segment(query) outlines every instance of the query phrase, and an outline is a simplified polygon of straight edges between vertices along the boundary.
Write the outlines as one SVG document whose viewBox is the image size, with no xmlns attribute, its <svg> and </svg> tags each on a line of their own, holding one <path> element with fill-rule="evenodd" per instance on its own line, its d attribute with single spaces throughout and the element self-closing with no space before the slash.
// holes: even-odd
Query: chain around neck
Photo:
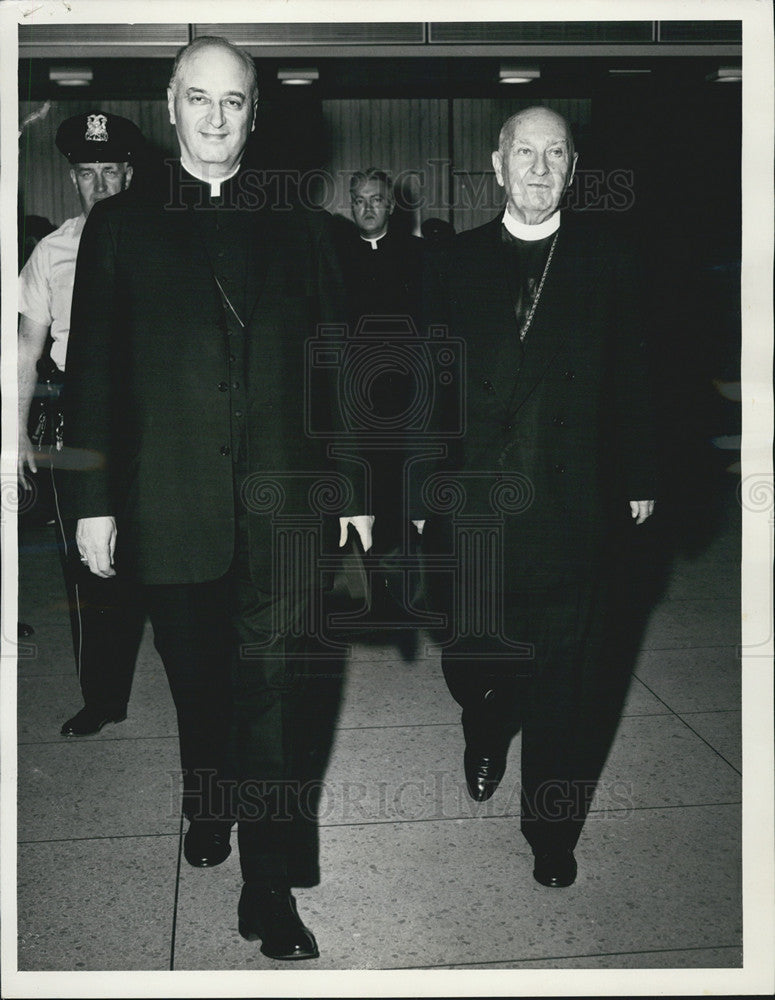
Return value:
<svg viewBox="0 0 775 1000">
<path fill-rule="evenodd" d="M 539 301 L 555 248 L 559 234 L 559 229 L 555 234 L 551 244 L 550 249 L 537 290 L 527 317 L 519 333 L 520 342 L 523 342 L 531 324 Z"/>
</svg>

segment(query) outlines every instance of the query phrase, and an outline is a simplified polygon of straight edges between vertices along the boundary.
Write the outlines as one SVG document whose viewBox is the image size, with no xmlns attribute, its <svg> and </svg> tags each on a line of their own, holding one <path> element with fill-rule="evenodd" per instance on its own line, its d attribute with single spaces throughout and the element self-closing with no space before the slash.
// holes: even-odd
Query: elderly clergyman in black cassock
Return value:
<svg viewBox="0 0 775 1000">
<path fill-rule="evenodd" d="M 461 341 L 460 393 L 465 417 L 459 437 L 450 436 L 447 463 L 424 483 L 428 514 L 424 534 L 424 552 L 456 562 L 456 572 L 430 573 L 435 602 L 450 616 L 452 634 L 443 641 L 442 664 L 448 687 L 463 710 L 465 780 L 471 797 L 482 803 L 495 792 L 504 774 L 511 739 L 522 730 L 521 828 L 534 854 L 534 878 L 546 887 L 570 886 L 578 874 L 574 851 L 588 809 L 598 761 L 592 748 L 598 702 L 595 687 L 604 636 L 603 582 L 606 541 L 618 519 L 643 524 L 654 508 L 654 458 L 641 312 L 633 303 L 633 268 L 619 246 L 605 235 L 601 213 L 559 211 L 560 202 L 573 177 L 577 156 L 568 123 L 548 107 L 532 107 L 515 114 L 504 123 L 492 160 L 498 184 L 506 190 L 506 209 L 490 222 L 453 239 L 436 254 L 426 276 L 426 322 L 445 326 L 451 339 Z"/>
<path fill-rule="evenodd" d="M 168 184 L 159 197 L 116 197 L 94 207 L 84 230 L 76 272 L 68 363 L 69 445 L 95 457 L 89 468 L 73 473 L 66 503 L 79 521 L 77 539 L 83 561 L 99 576 L 111 576 L 114 563 L 143 584 L 155 639 L 177 708 L 187 827 L 183 855 L 195 867 L 216 866 L 229 855 L 232 818 L 237 817 L 243 886 L 238 909 L 240 933 L 276 960 L 317 958 L 316 940 L 300 919 L 290 889 L 299 845 L 293 821 L 299 818 L 288 763 L 299 728 L 290 712 L 295 674 L 303 673 L 308 606 L 315 600 L 316 566 L 298 587 L 291 565 L 279 587 L 272 511 L 282 506 L 288 523 L 309 524 L 313 479 L 331 468 L 325 441 L 305 424 L 306 348 L 321 322 L 340 323 L 345 315 L 343 287 L 323 216 L 298 207 L 278 212 L 246 173 L 242 158 L 255 118 L 258 95 L 254 60 L 221 37 L 198 37 L 175 60 L 168 92 L 169 119 L 176 129 L 182 158 L 170 164 Z M 352 522 L 368 549 L 372 519 L 360 510 L 354 487 L 339 473 L 341 508 L 328 494 L 334 539 Z"/>
</svg>

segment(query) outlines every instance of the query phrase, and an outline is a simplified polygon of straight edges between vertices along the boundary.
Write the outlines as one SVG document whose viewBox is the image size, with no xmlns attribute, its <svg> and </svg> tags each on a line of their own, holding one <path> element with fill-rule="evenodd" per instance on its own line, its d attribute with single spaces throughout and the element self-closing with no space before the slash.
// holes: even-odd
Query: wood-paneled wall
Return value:
<svg viewBox="0 0 775 1000">
<path fill-rule="evenodd" d="M 398 203 L 413 209 L 413 228 L 418 229 L 420 222 L 429 217 L 448 218 L 449 145 L 448 124 L 448 101 L 439 99 L 374 99 L 370 100 L 332 100 L 323 102 L 323 115 L 330 137 L 331 156 L 327 167 L 335 181 L 335 194 L 328 208 L 333 212 L 349 216 L 349 178 L 355 170 L 374 167 L 388 171 L 404 191 Z"/>
<path fill-rule="evenodd" d="M 389 171 L 404 187 L 404 203 L 414 207 L 410 221 L 415 232 L 426 217 L 450 218 L 459 232 L 487 221 L 503 203 L 502 193 L 494 181 L 490 159 L 502 122 L 511 114 L 532 102 L 522 99 L 502 98 L 494 99 L 411 99 L 323 100 L 322 115 L 328 135 L 329 153 L 323 195 L 326 209 L 349 216 L 349 177 L 355 170 L 373 166 Z M 66 117 L 94 109 L 94 102 L 54 101 L 47 115 L 26 127 L 20 139 L 20 186 L 25 213 L 45 216 L 57 226 L 80 210 L 63 158 L 54 147 L 56 128 Z M 99 107 L 135 121 L 155 151 L 165 156 L 177 156 L 177 144 L 164 100 L 152 101 L 102 101 Z M 588 129 L 591 116 L 590 99 L 544 101 L 568 118 L 577 136 Z M 40 106 L 29 101 L 19 104 L 20 121 Z"/>
</svg>

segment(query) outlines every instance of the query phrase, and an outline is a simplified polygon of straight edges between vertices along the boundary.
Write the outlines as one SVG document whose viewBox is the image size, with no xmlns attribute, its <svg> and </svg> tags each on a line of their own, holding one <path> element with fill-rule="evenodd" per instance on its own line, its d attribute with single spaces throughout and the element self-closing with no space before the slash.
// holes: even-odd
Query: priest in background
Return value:
<svg viewBox="0 0 775 1000">
<path fill-rule="evenodd" d="M 396 202 L 393 183 L 387 171 L 372 167 L 352 173 L 349 186 L 352 222 L 335 216 L 334 241 L 345 283 L 349 325 L 349 377 L 346 388 L 360 436 L 363 457 L 368 461 L 371 496 L 369 509 L 375 514 L 372 549 L 363 559 L 370 583 L 370 623 L 394 629 L 413 622 L 400 561 L 418 543 L 419 535 L 409 523 L 409 508 L 403 483 L 412 427 L 412 415 L 425 382 L 417 340 L 420 303 L 423 240 L 404 231 L 395 216 Z"/>
</svg>

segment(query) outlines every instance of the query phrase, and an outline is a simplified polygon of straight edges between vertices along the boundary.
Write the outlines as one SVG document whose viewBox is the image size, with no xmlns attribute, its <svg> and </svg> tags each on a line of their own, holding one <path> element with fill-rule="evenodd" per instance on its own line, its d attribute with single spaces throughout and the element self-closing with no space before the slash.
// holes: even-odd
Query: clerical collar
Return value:
<svg viewBox="0 0 775 1000">
<path fill-rule="evenodd" d="M 506 208 L 502 221 L 506 229 L 512 236 L 525 241 L 536 241 L 541 240 L 555 233 L 560 228 L 560 214 L 559 210 L 539 224 L 529 225 L 518 220 L 509 214 Z"/>
<path fill-rule="evenodd" d="M 372 238 L 366 237 L 359 233 L 360 238 L 365 242 L 370 243 L 371 249 L 376 251 L 378 249 L 378 245 L 379 240 L 383 239 L 387 234 L 387 229 L 386 231 L 379 236 L 380 237 Z"/>
<path fill-rule="evenodd" d="M 220 197 L 221 187 L 224 182 L 235 176 L 240 167 L 239 161 L 230 174 L 220 178 L 211 178 L 204 176 L 190 165 L 185 162 L 181 155 L 181 165 L 190 175 L 206 184 L 210 185 L 210 194 L 211 198 Z"/>
</svg>

